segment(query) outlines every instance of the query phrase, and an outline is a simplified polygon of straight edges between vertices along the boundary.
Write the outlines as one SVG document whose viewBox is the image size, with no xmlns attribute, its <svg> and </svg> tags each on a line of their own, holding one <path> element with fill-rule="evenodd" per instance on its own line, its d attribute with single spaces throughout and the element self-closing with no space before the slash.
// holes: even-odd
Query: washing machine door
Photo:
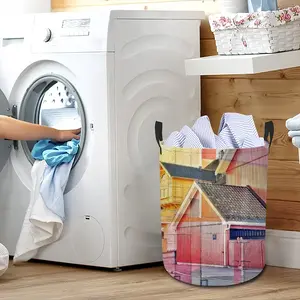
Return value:
<svg viewBox="0 0 300 300">
<path fill-rule="evenodd" d="M 7 162 L 9 158 L 14 141 L 8 140 L 0 139 L 0 173 Z M 8 101 L 3 92 L 0 89 L 0 115 L 12 116 L 12 114 L 10 106 Z"/>
</svg>

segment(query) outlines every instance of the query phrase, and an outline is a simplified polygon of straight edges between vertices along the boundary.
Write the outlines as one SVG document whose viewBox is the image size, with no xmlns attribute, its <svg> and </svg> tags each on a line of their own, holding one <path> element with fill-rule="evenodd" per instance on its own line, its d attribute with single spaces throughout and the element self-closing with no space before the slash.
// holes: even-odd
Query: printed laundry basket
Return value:
<svg viewBox="0 0 300 300">
<path fill-rule="evenodd" d="M 274 133 L 274 126 L 272 122 L 265 123 L 265 147 L 242 149 L 195 149 L 167 148 L 163 146 L 162 123 L 157 121 L 155 125 L 156 139 L 160 148 L 160 188 L 161 222 L 163 258 L 165 268 L 170 275 L 181 282 L 201 286 L 230 286 L 246 282 L 255 278 L 262 272 L 265 266 L 265 241 L 268 155 Z"/>
</svg>

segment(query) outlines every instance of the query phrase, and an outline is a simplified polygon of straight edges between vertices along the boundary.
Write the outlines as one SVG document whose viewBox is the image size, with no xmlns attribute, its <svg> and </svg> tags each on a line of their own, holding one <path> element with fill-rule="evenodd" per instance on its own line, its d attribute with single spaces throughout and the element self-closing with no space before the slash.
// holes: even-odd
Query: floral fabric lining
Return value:
<svg viewBox="0 0 300 300">
<path fill-rule="evenodd" d="M 284 25 L 289 23 L 293 21 L 300 20 L 300 6 L 295 6 L 289 8 L 276 11 L 268 11 L 249 13 L 227 14 L 225 15 L 217 14 L 209 16 L 209 20 L 212 32 L 222 30 L 242 28 L 252 28 L 256 29 L 265 28 L 269 28 Z"/>
</svg>

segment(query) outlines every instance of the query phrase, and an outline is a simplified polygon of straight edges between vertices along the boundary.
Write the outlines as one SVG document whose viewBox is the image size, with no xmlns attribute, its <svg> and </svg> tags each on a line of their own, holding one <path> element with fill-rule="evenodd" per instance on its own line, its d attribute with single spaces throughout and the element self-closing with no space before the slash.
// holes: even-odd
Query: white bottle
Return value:
<svg viewBox="0 0 300 300">
<path fill-rule="evenodd" d="M 248 4 L 247 0 L 222 0 L 220 1 L 221 7 L 221 12 L 224 13 L 247 13 L 248 11 Z"/>
</svg>

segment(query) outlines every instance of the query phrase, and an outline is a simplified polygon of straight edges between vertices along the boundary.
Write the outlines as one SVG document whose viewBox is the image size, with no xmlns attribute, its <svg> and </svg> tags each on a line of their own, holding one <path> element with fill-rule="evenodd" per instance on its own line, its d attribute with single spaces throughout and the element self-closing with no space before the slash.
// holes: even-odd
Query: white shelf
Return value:
<svg viewBox="0 0 300 300">
<path fill-rule="evenodd" d="M 300 50 L 287 52 L 270 54 L 250 55 L 218 56 L 220 55 L 186 60 L 185 64 L 186 70 L 186 75 L 192 76 L 215 75 L 227 75 L 252 74 L 272 71 L 291 68 L 300 66 Z"/>
</svg>

